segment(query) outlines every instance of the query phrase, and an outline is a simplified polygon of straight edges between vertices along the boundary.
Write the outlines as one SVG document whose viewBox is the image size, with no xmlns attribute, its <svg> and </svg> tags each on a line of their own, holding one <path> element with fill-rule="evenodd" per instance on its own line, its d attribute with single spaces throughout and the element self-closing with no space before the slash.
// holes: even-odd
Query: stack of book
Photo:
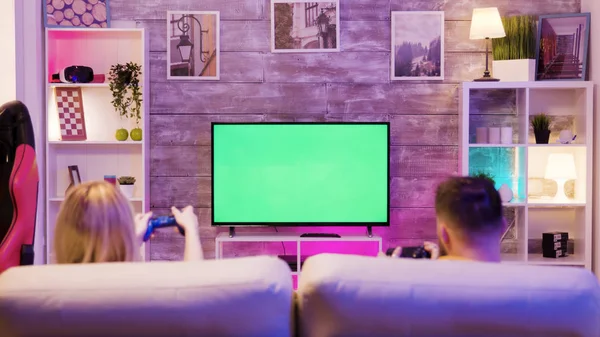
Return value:
<svg viewBox="0 0 600 337">
<path fill-rule="evenodd" d="M 543 257 L 551 258 L 555 258 L 564 257 L 568 256 L 568 233 L 564 232 L 550 232 L 546 233 L 543 233 L 542 243 Z"/>
</svg>

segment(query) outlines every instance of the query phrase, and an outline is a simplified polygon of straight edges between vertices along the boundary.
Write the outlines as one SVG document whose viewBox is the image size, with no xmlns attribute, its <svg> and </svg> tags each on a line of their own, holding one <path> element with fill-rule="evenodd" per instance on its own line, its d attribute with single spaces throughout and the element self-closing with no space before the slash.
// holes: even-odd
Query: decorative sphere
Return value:
<svg viewBox="0 0 600 337">
<path fill-rule="evenodd" d="M 115 136 L 118 141 L 126 141 L 129 135 L 128 131 L 126 129 L 122 128 L 116 131 L 116 135 Z"/>
<path fill-rule="evenodd" d="M 133 130 L 132 128 L 130 135 L 132 140 L 137 141 L 141 141 L 142 139 L 142 129 L 138 128 L 134 128 Z"/>
</svg>

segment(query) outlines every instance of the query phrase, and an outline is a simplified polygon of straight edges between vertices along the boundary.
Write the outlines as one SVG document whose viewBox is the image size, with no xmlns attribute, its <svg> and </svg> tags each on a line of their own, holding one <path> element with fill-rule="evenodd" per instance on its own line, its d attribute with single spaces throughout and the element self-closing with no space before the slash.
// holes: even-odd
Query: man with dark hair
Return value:
<svg viewBox="0 0 600 337">
<path fill-rule="evenodd" d="M 468 177 L 454 177 L 445 181 L 438 186 L 435 199 L 435 207 L 437 223 L 437 235 L 440 243 L 443 257 L 440 257 L 440 250 L 436 244 L 426 241 L 423 248 L 431 254 L 431 259 L 453 259 L 495 262 L 500 262 L 501 256 L 500 246 L 502 237 L 507 225 L 503 215 L 503 210 L 501 198 L 491 182 L 485 179 Z M 399 247 L 394 250 L 392 256 L 400 256 L 402 249 Z"/>
</svg>

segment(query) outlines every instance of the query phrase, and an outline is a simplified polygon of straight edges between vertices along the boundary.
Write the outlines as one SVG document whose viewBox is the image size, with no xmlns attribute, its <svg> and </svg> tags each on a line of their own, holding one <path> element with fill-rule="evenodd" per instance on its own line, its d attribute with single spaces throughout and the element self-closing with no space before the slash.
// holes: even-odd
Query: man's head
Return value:
<svg viewBox="0 0 600 337">
<path fill-rule="evenodd" d="M 503 216 L 503 211 L 501 198 L 491 182 L 485 179 L 466 177 L 453 177 L 440 184 L 436 192 L 435 205 L 437 220 L 437 231 L 442 250 L 446 251 L 449 255 L 460 256 L 473 259 L 480 259 L 479 256 L 463 256 L 485 254 L 488 249 L 491 256 L 500 254 L 499 247 L 501 238 L 506 228 L 506 223 Z"/>
</svg>

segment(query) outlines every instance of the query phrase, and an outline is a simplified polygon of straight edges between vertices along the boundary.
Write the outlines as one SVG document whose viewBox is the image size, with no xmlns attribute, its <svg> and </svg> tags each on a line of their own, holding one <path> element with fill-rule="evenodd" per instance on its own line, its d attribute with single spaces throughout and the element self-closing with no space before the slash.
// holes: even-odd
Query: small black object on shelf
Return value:
<svg viewBox="0 0 600 337">
<path fill-rule="evenodd" d="M 342 237 L 338 234 L 332 233 L 304 233 L 299 236 L 304 238 L 307 237 L 325 237 L 336 238 L 340 238 Z"/>
<path fill-rule="evenodd" d="M 564 232 L 547 232 L 542 234 L 542 251 L 543 257 L 550 258 L 557 258 L 564 257 L 568 256 L 568 233 Z"/>
</svg>

